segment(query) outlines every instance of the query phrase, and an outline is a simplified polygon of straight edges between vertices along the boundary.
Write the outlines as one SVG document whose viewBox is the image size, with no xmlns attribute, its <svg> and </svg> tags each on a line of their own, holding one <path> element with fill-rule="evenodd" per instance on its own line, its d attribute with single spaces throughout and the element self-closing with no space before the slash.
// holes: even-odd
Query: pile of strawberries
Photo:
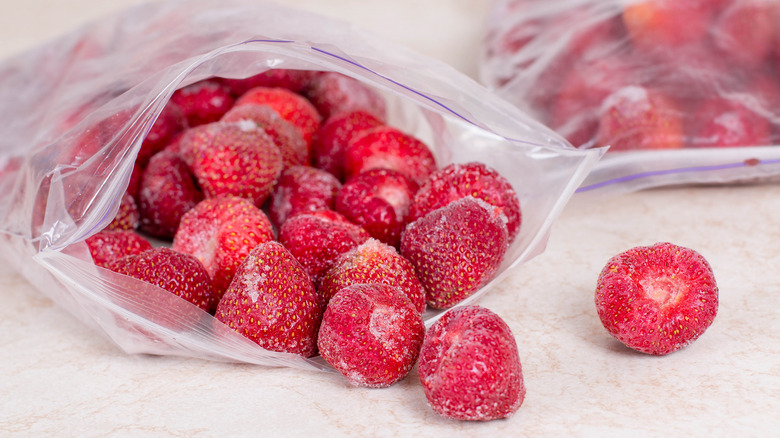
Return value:
<svg viewBox="0 0 780 438">
<path fill-rule="evenodd" d="M 276 69 L 245 79 L 209 78 L 176 90 L 142 144 L 129 185 L 113 223 L 86 240 L 96 265 L 159 286 L 214 316 L 214 324 L 224 324 L 268 350 L 310 357 L 319 354 L 354 385 L 383 388 L 405 377 L 421 356 L 420 377 L 435 411 L 454 418 L 484 420 L 509 416 L 519 407 L 525 393 L 516 343 L 506 324 L 488 310 L 473 305 L 446 315 L 427 335 L 422 315 L 426 308 L 447 309 L 467 298 L 493 277 L 521 226 L 520 200 L 508 181 L 488 166 L 476 162 L 438 166 L 431 149 L 421 140 L 386 123 L 385 101 L 377 91 L 350 77 L 333 72 Z M 469 364 L 474 359 L 486 364 L 474 375 Z M 147 236 L 170 243 L 152 248 Z M 201 318 L 195 310 L 181 318 Z"/>
<path fill-rule="evenodd" d="M 518 22 L 513 26 L 496 27 L 487 42 L 487 61 L 496 64 L 497 86 L 506 86 L 509 99 L 529 105 L 540 120 L 563 135 L 575 146 L 611 146 L 611 152 L 630 150 L 762 146 L 776 144 L 780 135 L 777 117 L 780 106 L 780 83 L 776 80 L 780 63 L 780 33 L 776 30 L 780 15 L 780 2 L 747 0 L 648 0 L 628 2 L 586 2 L 573 6 L 558 7 L 531 0 L 509 1 L 504 18 Z"/>
</svg>

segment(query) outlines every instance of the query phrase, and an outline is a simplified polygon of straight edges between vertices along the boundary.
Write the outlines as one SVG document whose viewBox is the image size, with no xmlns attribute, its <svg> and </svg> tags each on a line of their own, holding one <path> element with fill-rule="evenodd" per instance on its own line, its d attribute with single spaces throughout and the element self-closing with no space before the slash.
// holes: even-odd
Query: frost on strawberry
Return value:
<svg viewBox="0 0 780 438">
<path fill-rule="evenodd" d="M 477 198 L 468 196 L 431 212 L 407 226 L 401 241 L 401 254 L 411 262 L 419 279 L 425 287 L 427 296 L 427 304 L 435 309 L 449 308 L 470 296 L 486 283 L 493 278 L 508 248 L 508 235 L 505 216 L 495 207 Z"/>
<path fill-rule="evenodd" d="M 718 310 L 718 290 L 712 269 L 708 262 L 696 251 L 669 243 L 658 243 L 651 246 L 633 248 L 611 258 L 599 275 L 595 296 L 596 308 L 602 323 L 610 334 L 632 349 L 649 354 L 664 355 L 683 348 L 698 338 L 712 323 Z"/>
<path fill-rule="evenodd" d="M 429 404 L 434 411 L 446 417 L 461 420 L 484 421 L 509 417 L 516 412 L 523 403 L 526 392 L 517 345 L 510 328 L 499 316 L 487 309 L 477 306 L 465 306 L 449 311 L 431 326 L 425 336 L 421 350 L 418 368 L 419 377 Z"/>
<path fill-rule="evenodd" d="M 215 315 L 216 319 L 266 349 L 272 351 L 292 353 L 308 358 L 316 352 L 316 340 L 322 315 L 313 284 L 301 266 L 289 252 L 278 242 L 270 241 L 256 246 L 247 256 L 239 268 L 229 287 L 220 301 Z"/>
<path fill-rule="evenodd" d="M 133 231 L 127 230 L 103 230 L 90 237 L 85 240 L 91 255 L 96 266 L 105 267 L 110 263 L 129 255 L 138 254 L 152 248 L 152 245 L 145 238 Z"/>
<path fill-rule="evenodd" d="M 394 286 L 377 284 L 356 284 L 342 289 L 333 297 L 325 311 L 318 337 L 318 345 L 321 356 L 338 371 L 342 373 L 352 385 L 367 387 L 387 387 L 406 376 L 417 360 L 425 332 L 425 328 L 421 315 L 404 294 Z"/>
<path fill-rule="evenodd" d="M 375 239 L 369 239 L 364 243 L 338 257 L 331 268 L 326 273 L 317 292 L 325 306 L 338 291 L 353 284 L 366 284 L 370 283 L 385 284 L 395 286 L 405 294 L 420 313 L 424 312 L 426 305 L 426 295 L 423 287 L 416 275 L 410 262 L 398 254 L 396 249 Z"/>
</svg>

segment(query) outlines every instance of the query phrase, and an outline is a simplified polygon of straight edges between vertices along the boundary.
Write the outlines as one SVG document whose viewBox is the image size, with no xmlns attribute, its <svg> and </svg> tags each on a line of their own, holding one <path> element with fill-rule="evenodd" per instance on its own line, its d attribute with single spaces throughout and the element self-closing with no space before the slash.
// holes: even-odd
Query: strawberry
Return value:
<svg viewBox="0 0 780 438">
<path fill-rule="evenodd" d="M 460 420 L 483 421 L 510 417 L 521 407 L 526 393 L 517 345 L 510 328 L 498 315 L 483 307 L 471 305 L 450 310 L 431 326 L 425 336 L 420 354 L 418 370 L 420 381 L 429 404 L 435 412 L 448 418 Z"/>
<path fill-rule="evenodd" d="M 321 72 L 304 70 L 284 69 L 271 69 L 252 76 L 241 79 L 236 79 L 222 78 L 221 82 L 230 88 L 234 96 L 239 96 L 256 87 L 267 87 L 272 88 L 281 87 L 297 93 L 302 91 L 312 78 L 317 76 Z"/>
<path fill-rule="evenodd" d="M 139 192 L 140 226 L 142 230 L 152 235 L 168 239 L 173 238 L 183 215 L 198 204 L 204 197 L 188 167 L 181 157 L 171 151 L 165 150 L 152 157 L 142 175 L 141 188 Z"/>
<path fill-rule="evenodd" d="M 508 247 L 508 236 L 505 217 L 498 209 L 477 198 L 467 196 L 431 212 L 407 226 L 401 241 L 401 255 L 408 259 L 415 268 L 415 272 L 426 290 L 428 306 L 438 309 L 451 307 L 471 295 L 492 278 L 501 262 Z"/>
<path fill-rule="evenodd" d="M 171 97 L 171 101 L 179 106 L 183 112 L 190 127 L 214 122 L 220 119 L 234 104 L 235 100 L 231 93 L 229 88 L 215 79 L 207 79 L 186 86 L 175 91 Z"/>
<path fill-rule="evenodd" d="M 266 349 L 272 351 L 293 353 L 306 357 L 312 356 L 316 350 L 316 340 L 321 320 L 322 314 L 313 285 L 301 266 L 289 252 L 278 242 L 271 241 L 260 244 L 250 251 L 238 269 L 232 282 L 220 301 L 215 314 L 216 319 Z"/>
<path fill-rule="evenodd" d="M 218 296 L 222 295 L 230 283 L 236 271 L 247 255 L 256 245 L 273 239 L 273 229 L 265 213 L 247 200 L 235 197 L 221 197 L 204 200 L 183 216 L 179 228 L 174 237 L 172 248 L 178 251 L 193 255 L 204 265 L 212 281 L 214 291 Z"/>
<path fill-rule="evenodd" d="M 352 112 L 360 110 L 373 114 L 380 119 L 386 119 L 386 107 L 384 101 L 377 91 L 354 78 L 335 72 L 325 72 L 313 78 L 303 93 L 318 110 L 322 117 L 326 119 L 336 114 L 344 112 Z"/>
<path fill-rule="evenodd" d="M 757 146 L 772 145 L 770 121 L 747 107 L 736 100 L 727 99 L 718 97 L 713 97 L 702 103 L 692 119 L 699 124 L 691 135 L 692 146 L 701 147 L 724 147 Z"/>
<path fill-rule="evenodd" d="M 711 266 L 700 254 L 691 249 L 664 242 L 649 246 L 632 248 L 611 258 L 598 276 L 595 298 L 596 308 L 602 323 L 610 334 L 632 349 L 654 355 L 664 355 L 683 348 L 695 340 L 712 324 L 718 310 L 718 289 Z"/>
<path fill-rule="evenodd" d="M 130 193 L 126 191 L 121 198 L 119 208 L 112 222 L 107 225 L 105 229 L 110 230 L 134 230 L 139 227 L 140 217 L 139 208 L 134 198 Z"/>
<path fill-rule="evenodd" d="M 217 122 L 188 130 L 180 140 L 180 147 L 183 156 L 196 178 L 206 198 L 222 196 L 236 196 L 248 199 L 260 207 L 269 196 L 282 169 L 281 153 L 272 140 L 263 130 L 257 129 L 253 124 Z"/>
<path fill-rule="evenodd" d="M 410 206 L 413 197 L 418 188 L 417 184 L 400 172 L 389 169 L 373 168 L 356 175 L 347 181 L 339 191 L 335 200 L 335 207 L 337 211 L 353 222 L 361 226 L 373 237 L 391 246 L 398 247 L 400 243 L 400 236 L 406 224 Z"/>
<path fill-rule="evenodd" d="M 636 47 L 646 52 L 664 56 L 679 48 L 692 45 L 700 45 L 705 42 L 712 21 L 713 9 L 710 4 L 711 0 L 689 0 L 685 1 L 671 0 L 645 0 L 627 4 L 624 8 L 622 15 L 623 21 L 632 42 Z"/>
<path fill-rule="evenodd" d="M 332 266 L 325 274 L 317 292 L 325 306 L 337 292 L 345 287 L 355 284 L 368 283 L 386 284 L 394 286 L 404 293 L 418 311 L 423 314 L 425 307 L 425 290 L 416 275 L 410 262 L 399 255 L 396 249 L 373 238 L 337 257 Z"/>
<path fill-rule="evenodd" d="M 257 87 L 250 90 L 243 94 L 236 102 L 236 106 L 251 104 L 266 105 L 270 107 L 275 111 L 285 120 L 291 123 L 298 128 L 309 146 L 313 136 L 321 124 L 321 117 L 316 108 L 304 97 L 284 88 Z"/>
<path fill-rule="evenodd" d="M 393 286 L 381 284 L 356 284 L 342 289 L 333 297 L 324 313 L 317 343 L 321 355 L 328 363 L 345 376 L 348 382 L 356 386 L 380 388 L 389 386 L 406 376 L 416 362 L 425 333 L 425 326 L 420 314 L 404 294 Z"/>
<path fill-rule="evenodd" d="M 255 124 L 257 128 L 264 130 L 272 139 L 282 154 L 283 167 L 286 168 L 295 165 L 304 165 L 309 163 L 309 153 L 307 144 L 299 130 L 295 126 L 283 119 L 270 106 L 247 104 L 234 107 L 222 117 L 221 122 L 239 122 L 247 120 Z"/>
<path fill-rule="evenodd" d="M 188 125 L 186 116 L 180 106 L 173 101 L 169 101 L 164 107 L 142 142 L 141 148 L 136 158 L 136 163 L 143 167 L 145 167 L 152 156 L 164 149 L 175 136 L 186 129 Z"/>
<path fill-rule="evenodd" d="M 353 111 L 340 113 L 326 119 L 314 136 L 312 146 L 312 162 L 315 167 L 328 171 L 339 179 L 343 181 L 343 169 L 344 151 L 352 140 L 366 130 L 383 125 L 382 121 L 371 114 L 364 111 Z"/>
<path fill-rule="evenodd" d="M 518 233 L 521 225 L 521 210 L 518 196 L 509 181 L 493 169 L 482 163 L 472 162 L 463 164 L 451 164 L 433 174 L 417 192 L 412 201 L 409 214 L 409 221 L 413 222 L 434 210 L 445 206 L 453 201 L 469 196 L 481 199 L 499 209 L 508 220 L 507 225 L 510 244 Z"/>
<path fill-rule="evenodd" d="M 436 170 L 436 161 L 430 149 L 420 140 L 397 129 L 389 126 L 381 126 L 366 131 L 351 141 L 344 152 L 344 176 L 346 180 L 359 173 L 374 168 L 387 168 L 399 171 L 420 185 L 425 181 L 430 174 Z"/>
<path fill-rule="evenodd" d="M 110 263 L 116 260 L 132 254 L 138 254 L 152 248 L 152 246 L 149 241 L 133 231 L 125 230 L 103 230 L 89 237 L 85 241 L 96 266 L 105 267 Z"/>
<path fill-rule="evenodd" d="M 217 295 L 213 293 L 209 276 L 202 264 L 195 257 L 164 247 L 160 247 L 147 250 L 138 254 L 132 254 L 109 263 L 106 267 L 118 273 L 130 276 L 157 286 L 193 304 L 204 311 L 212 313 L 216 307 L 218 300 Z M 159 306 L 165 306 L 166 302 L 153 303 Z"/>
<path fill-rule="evenodd" d="M 287 218 L 298 214 L 320 210 L 334 209 L 336 195 L 341 187 L 341 183 L 332 175 L 325 171 L 306 166 L 292 166 L 282 172 L 272 194 L 268 211 L 272 223 L 279 227 Z"/>
<path fill-rule="evenodd" d="M 715 45 L 731 59 L 744 66 L 751 68 L 758 67 L 767 61 L 775 45 L 776 24 L 780 16 L 780 9 L 776 2 L 755 0 L 730 0 L 726 8 L 715 21 L 712 32 Z"/>
<path fill-rule="evenodd" d="M 142 179 L 143 169 L 137 162 L 135 162 L 130 177 L 126 191 L 137 201 L 139 196 L 141 179 Z"/>
<path fill-rule="evenodd" d="M 610 151 L 619 151 L 653 149 L 677 149 L 683 147 L 684 136 L 681 112 L 676 103 L 660 91 L 636 85 L 622 87 L 613 93 L 602 103 L 599 127 L 595 145 L 602 146 L 610 145 Z"/>
<path fill-rule="evenodd" d="M 301 264 L 314 283 L 317 288 L 322 277 L 331 266 L 339 255 L 359 245 L 369 239 L 370 235 L 359 226 L 352 223 L 338 213 L 328 210 L 322 210 L 314 212 L 296 215 L 287 219 L 280 227 L 278 239 Z"/>
</svg>

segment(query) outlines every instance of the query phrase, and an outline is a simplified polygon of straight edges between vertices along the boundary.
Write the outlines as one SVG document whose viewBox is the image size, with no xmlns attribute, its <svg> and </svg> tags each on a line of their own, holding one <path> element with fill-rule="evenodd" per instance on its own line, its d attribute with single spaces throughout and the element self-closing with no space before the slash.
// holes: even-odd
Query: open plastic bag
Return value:
<svg viewBox="0 0 780 438">
<path fill-rule="evenodd" d="M 484 40 L 479 79 L 497 94 L 515 104 L 568 139 L 577 148 L 611 147 L 578 191 L 624 192 L 665 185 L 725 183 L 771 179 L 780 174 L 780 127 L 780 84 L 778 80 L 780 3 L 775 0 L 559 0 L 499 0 L 494 3 Z"/>
<path fill-rule="evenodd" d="M 348 24 L 258 1 L 172 1 L 137 7 L 87 26 L 0 65 L 0 114 L 5 121 L 0 138 L 0 253 L 36 287 L 81 320 L 109 338 L 126 352 L 192 356 L 208 359 L 316 369 L 327 368 L 321 359 L 267 351 L 215 321 L 211 316 L 158 287 L 94 266 L 84 239 L 105 227 L 114 218 L 142 141 L 174 90 L 208 77 L 244 78 L 272 68 L 337 71 L 377 88 L 387 103 L 388 123 L 425 141 L 432 149 L 440 166 L 453 162 L 482 161 L 506 176 L 517 190 L 523 211 L 523 225 L 495 279 L 463 304 L 476 299 L 509 271 L 543 251 L 550 227 L 570 196 L 602 155 L 602 150 L 579 151 L 553 132 L 450 67 L 381 41 Z M 149 305 L 169 297 L 167 308 Z M 429 324 L 437 315 L 428 312 L 425 317 Z"/>
</svg>

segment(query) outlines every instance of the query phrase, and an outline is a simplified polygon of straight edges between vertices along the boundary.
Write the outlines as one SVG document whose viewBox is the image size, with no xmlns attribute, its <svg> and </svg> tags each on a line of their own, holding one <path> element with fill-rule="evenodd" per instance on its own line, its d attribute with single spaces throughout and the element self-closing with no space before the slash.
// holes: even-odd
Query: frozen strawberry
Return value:
<svg viewBox="0 0 780 438">
<path fill-rule="evenodd" d="M 190 127 L 218 121 L 233 105 L 235 100 L 231 93 L 229 88 L 215 79 L 207 79 L 186 86 L 175 91 L 171 97 L 171 101 L 178 105 L 183 112 Z"/>
<path fill-rule="evenodd" d="M 153 284 L 193 304 L 206 312 L 213 313 L 218 301 L 217 295 L 213 293 L 209 276 L 202 264 L 195 257 L 164 247 L 150 249 L 138 254 L 133 254 L 114 261 L 108 264 L 107 268 L 119 273 Z M 167 305 L 163 302 L 156 305 Z"/>
<path fill-rule="evenodd" d="M 316 108 L 304 97 L 284 88 L 257 87 L 250 90 L 245 93 L 236 101 L 236 105 L 245 105 L 249 104 L 266 105 L 270 107 L 284 119 L 296 126 L 301 132 L 308 145 L 310 145 L 313 136 L 320 126 L 321 121 L 321 117 Z"/>
<path fill-rule="evenodd" d="M 426 306 L 425 301 L 425 290 L 417 277 L 410 262 L 399 255 L 396 249 L 373 238 L 342 254 L 334 261 L 333 265 L 326 273 L 321 282 L 318 292 L 324 307 L 338 291 L 353 284 L 370 283 L 385 284 L 395 286 L 405 294 L 420 313 L 424 312 Z"/>
<path fill-rule="evenodd" d="M 256 87 L 265 87 L 272 88 L 281 87 L 297 93 L 302 91 L 312 78 L 321 73 L 315 71 L 286 69 L 271 69 L 249 77 L 241 79 L 232 79 L 224 78 L 220 80 L 229 87 L 235 96 L 239 96 Z"/>
<path fill-rule="evenodd" d="M 284 222 L 279 230 L 278 240 L 284 245 L 301 264 L 317 288 L 322 277 L 332 265 L 339 255 L 359 245 L 369 239 L 370 235 L 359 226 L 352 223 L 335 211 L 325 210 L 291 216 Z"/>
<path fill-rule="evenodd" d="M 374 168 L 387 168 L 401 172 L 420 186 L 436 168 L 436 161 L 430 149 L 420 140 L 397 129 L 389 126 L 381 126 L 366 131 L 349 143 L 344 153 L 344 175 L 345 181 L 359 173 Z"/>
<path fill-rule="evenodd" d="M 754 68 L 767 61 L 775 45 L 776 24 L 780 18 L 780 8 L 776 2 L 757 0 L 730 0 L 728 6 L 717 18 L 712 29 L 714 44 L 731 59 L 744 66 Z"/>
<path fill-rule="evenodd" d="M 507 226 L 510 244 L 518 233 L 521 225 L 522 216 L 518 196 L 509 181 L 493 169 L 482 163 L 472 162 L 463 164 L 451 164 L 433 174 L 417 192 L 413 199 L 409 215 L 409 222 L 417 220 L 432 211 L 445 206 L 451 202 L 469 196 L 481 199 L 497 208 L 507 219 Z"/>
<path fill-rule="evenodd" d="M 233 196 L 243 197 L 252 201 L 258 206 L 262 205 L 271 193 L 283 166 L 281 153 L 272 140 L 264 131 L 256 128 L 253 124 L 217 122 L 188 130 L 180 141 L 180 150 L 206 197 Z"/>
<path fill-rule="evenodd" d="M 397 248 L 400 243 L 401 234 L 407 223 L 407 218 L 412 198 L 418 188 L 417 184 L 398 171 L 387 169 L 373 168 L 356 175 L 347 181 L 339 191 L 335 201 L 335 209 L 351 221 L 361 226 L 373 237 L 387 244 Z"/>
<path fill-rule="evenodd" d="M 684 135 L 680 109 L 674 101 L 659 91 L 635 85 L 621 88 L 609 96 L 602 104 L 599 128 L 596 139 L 596 145 L 601 146 L 610 145 L 610 151 L 619 151 L 657 149 L 675 149 L 683 147 Z"/>
<path fill-rule="evenodd" d="M 123 195 L 120 201 L 119 208 L 113 220 L 107 225 L 105 229 L 110 230 L 134 230 L 138 228 L 140 221 L 140 216 L 139 209 L 134 197 L 126 191 Z"/>
<path fill-rule="evenodd" d="M 298 214 L 322 210 L 334 210 L 336 195 L 341 187 L 341 183 L 331 174 L 322 170 L 306 166 L 294 166 L 283 171 L 272 193 L 268 211 L 272 223 L 279 227 L 287 218 Z"/>
<path fill-rule="evenodd" d="M 298 354 L 304 357 L 311 357 L 316 350 L 317 335 L 320 325 L 322 314 L 313 285 L 301 266 L 289 252 L 278 242 L 270 241 L 258 245 L 248 254 L 236 273 L 234 279 L 220 301 L 215 314 L 216 319 L 261 346 L 266 350 Z"/>
<path fill-rule="evenodd" d="M 325 72 L 312 79 L 304 94 L 318 110 L 322 117 L 326 119 L 336 114 L 344 112 L 352 112 L 360 110 L 373 114 L 380 119 L 386 119 L 386 107 L 384 101 L 377 91 L 354 78 L 335 72 Z"/>
<path fill-rule="evenodd" d="M 140 186 L 143 170 L 143 168 L 136 162 L 133 167 L 126 191 L 135 199 L 138 200 L 139 190 L 140 192 Z"/>
<path fill-rule="evenodd" d="M 697 125 L 695 130 L 691 134 L 691 146 L 700 147 L 729 147 L 752 146 L 763 146 L 772 144 L 771 133 L 771 125 L 769 120 L 735 100 L 714 97 L 704 102 L 692 118 Z"/>
<path fill-rule="evenodd" d="M 185 162 L 175 153 L 166 150 L 153 156 L 143 172 L 139 194 L 140 226 L 143 231 L 155 236 L 168 239 L 173 238 L 183 215 L 203 200 L 204 196 Z"/>
<path fill-rule="evenodd" d="M 96 266 L 105 267 L 110 263 L 129 255 L 138 254 L 152 248 L 152 246 L 149 241 L 133 231 L 125 230 L 103 230 L 90 237 L 85 240 L 91 255 Z"/>
<path fill-rule="evenodd" d="M 144 139 L 139 152 L 137 156 L 136 161 L 140 166 L 145 167 L 152 156 L 164 149 L 175 136 L 187 128 L 187 119 L 181 107 L 173 101 L 169 101 L 163 109 Z"/>
<path fill-rule="evenodd" d="M 438 309 L 449 308 L 470 296 L 493 277 L 503 259 L 508 247 L 508 236 L 505 217 L 499 209 L 477 198 L 469 196 L 450 203 L 446 206 L 433 211 L 408 225 L 402 237 L 400 252 L 414 267 L 418 278 L 426 289 L 427 303 L 430 307 Z"/>
<path fill-rule="evenodd" d="M 712 269 L 708 262 L 696 251 L 669 243 L 658 243 L 651 246 L 633 248 L 611 258 L 599 275 L 595 296 L 596 308 L 602 323 L 610 334 L 632 349 L 654 355 L 664 355 L 683 348 L 698 338 L 712 323 L 718 310 L 718 290 Z"/>
<path fill-rule="evenodd" d="M 332 366 L 344 375 L 349 383 L 357 386 L 378 388 L 389 386 L 406 376 L 417 360 L 425 333 L 425 328 L 421 315 L 404 294 L 393 286 L 381 284 L 356 284 L 342 289 L 333 297 L 324 313 L 318 339 L 318 345 L 321 356 Z"/>
<path fill-rule="evenodd" d="M 204 265 L 212 281 L 215 294 L 221 296 L 229 285 L 236 271 L 248 253 L 257 245 L 273 239 L 273 230 L 270 222 L 263 211 L 254 206 L 250 201 L 235 197 L 222 197 L 204 200 L 183 216 L 179 228 L 174 237 L 172 248 L 178 251 L 193 255 Z"/>
<path fill-rule="evenodd" d="M 382 121 L 371 114 L 364 111 L 355 111 L 336 114 L 325 121 L 315 135 L 312 144 L 312 162 L 315 167 L 328 171 L 339 179 L 343 180 L 343 169 L 344 151 L 352 140 L 366 130 L 383 125 Z"/>
<path fill-rule="evenodd" d="M 646 0 L 630 3 L 624 7 L 622 18 L 634 45 L 644 51 L 664 56 L 677 49 L 689 45 L 699 45 L 705 42 L 712 20 L 713 10 L 710 0 L 689 0 L 685 1 L 671 0 Z"/>
<path fill-rule="evenodd" d="M 269 106 L 247 104 L 234 107 L 222 117 L 221 122 L 233 122 L 250 121 L 263 130 L 271 137 L 281 153 L 284 168 L 296 165 L 305 165 L 309 163 L 309 153 L 307 144 L 299 130 L 293 125 L 285 120 Z"/>
<path fill-rule="evenodd" d="M 426 334 L 421 350 L 418 369 L 419 377 L 429 404 L 435 412 L 446 417 L 459 420 L 484 421 L 510 417 L 521 407 L 526 393 L 517 344 L 511 330 L 503 319 L 486 308 L 471 305 L 450 310 L 431 326 Z"/>
</svg>

